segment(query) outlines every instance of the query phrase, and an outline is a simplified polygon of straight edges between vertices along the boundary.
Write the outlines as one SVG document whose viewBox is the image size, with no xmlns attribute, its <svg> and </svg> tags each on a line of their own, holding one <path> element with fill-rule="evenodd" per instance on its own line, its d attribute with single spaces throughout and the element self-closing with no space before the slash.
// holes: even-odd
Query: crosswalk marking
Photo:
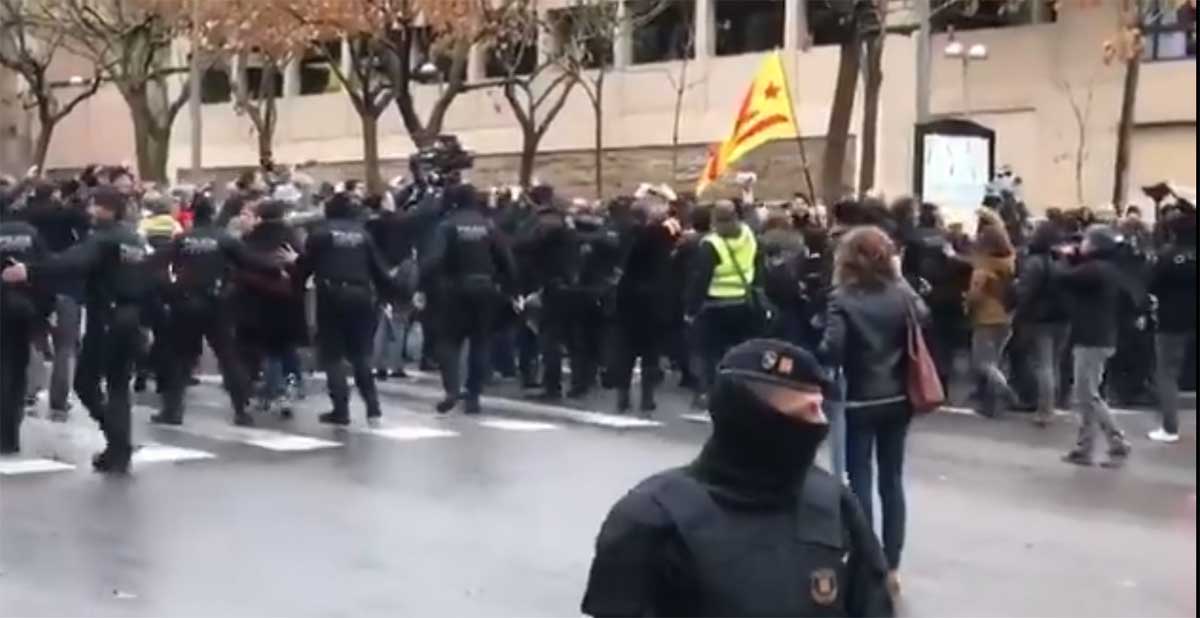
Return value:
<svg viewBox="0 0 1200 618">
<path fill-rule="evenodd" d="M 224 442 L 233 442 L 277 452 L 298 452 L 334 448 L 342 446 L 340 442 L 287 433 L 269 429 L 232 426 L 225 421 L 208 418 L 201 414 L 192 414 L 185 418 L 184 424 L 179 426 L 156 426 L 163 430 Z M 135 411 L 138 415 L 147 417 L 155 411 L 143 406 L 136 406 Z"/>
<path fill-rule="evenodd" d="M 147 443 L 135 451 L 132 458 L 132 462 L 135 466 L 140 464 L 163 463 L 168 463 L 215 459 L 217 455 L 204 451 L 151 443 Z"/>
<path fill-rule="evenodd" d="M 548 431 L 560 429 L 558 425 L 548 423 L 510 419 L 504 419 L 497 418 L 493 419 L 484 419 L 479 422 L 480 426 L 507 431 L 532 432 Z"/>
<path fill-rule="evenodd" d="M 75 466 L 59 461 L 48 459 L 0 459 L 0 476 L 11 476 L 75 470 Z"/>
<path fill-rule="evenodd" d="M 688 413 L 679 415 L 681 419 L 689 422 L 705 424 L 711 424 L 711 417 L 706 413 Z"/>
<path fill-rule="evenodd" d="M 355 432 L 400 441 L 412 441 L 441 438 L 451 438 L 459 436 L 458 432 L 442 429 L 418 426 L 395 425 L 376 428 L 369 427 L 351 429 Z"/>
</svg>

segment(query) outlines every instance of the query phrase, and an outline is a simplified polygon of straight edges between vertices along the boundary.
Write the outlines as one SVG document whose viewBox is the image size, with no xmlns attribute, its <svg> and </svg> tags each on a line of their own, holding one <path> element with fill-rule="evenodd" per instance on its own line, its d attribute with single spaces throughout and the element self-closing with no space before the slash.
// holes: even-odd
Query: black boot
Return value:
<svg viewBox="0 0 1200 618">
<path fill-rule="evenodd" d="M 92 460 L 93 469 L 97 472 L 111 474 L 127 474 L 129 471 L 131 457 L 129 453 L 122 454 L 113 452 L 109 449 L 95 455 Z"/>
<path fill-rule="evenodd" d="M 655 399 L 654 385 L 643 382 L 639 409 L 643 414 L 648 415 L 657 410 L 657 405 Z"/>
<path fill-rule="evenodd" d="M 233 421 L 234 425 L 241 427 L 253 427 L 255 424 L 253 417 L 245 411 L 238 412 L 235 412 L 234 420 Z"/>
<path fill-rule="evenodd" d="M 165 410 L 150 417 L 150 422 L 154 424 L 172 426 L 178 426 L 182 425 L 182 415 L 175 412 L 169 412 Z"/>
<path fill-rule="evenodd" d="M 477 415 L 481 414 L 481 407 L 480 398 L 477 396 L 470 396 L 466 398 L 464 406 L 464 414 L 469 415 Z"/>
<path fill-rule="evenodd" d="M 459 399 L 457 396 L 448 396 L 435 406 L 436 411 L 440 414 L 447 414 L 453 410 L 458 405 Z"/>
<path fill-rule="evenodd" d="M 327 413 L 323 414 L 318 417 L 318 421 L 323 424 L 342 426 L 346 426 L 350 424 L 350 420 L 347 413 L 335 411 L 332 411 Z"/>
</svg>

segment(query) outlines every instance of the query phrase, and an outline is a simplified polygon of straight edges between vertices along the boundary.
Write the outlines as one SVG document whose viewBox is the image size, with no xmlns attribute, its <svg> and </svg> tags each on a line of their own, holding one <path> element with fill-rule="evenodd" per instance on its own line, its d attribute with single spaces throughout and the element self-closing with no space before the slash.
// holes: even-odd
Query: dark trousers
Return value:
<svg viewBox="0 0 1200 618">
<path fill-rule="evenodd" d="M 49 386 L 49 409 L 63 411 L 67 409 L 69 393 L 78 355 L 81 321 L 81 303 L 73 297 L 61 294 L 56 296 L 55 311 L 55 323 L 52 332 L 54 355 Z"/>
<path fill-rule="evenodd" d="M 903 474 L 905 443 L 911 419 L 911 412 L 907 403 L 903 403 L 847 409 L 846 459 L 851 489 L 859 501 L 864 513 L 873 523 L 874 481 L 872 458 L 878 464 L 878 488 L 882 509 L 882 540 L 885 555 L 891 569 L 899 569 L 906 531 L 906 501 L 903 483 Z"/>
<path fill-rule="evenodd" d="M 30 359 L 32 324 L 27 320 L 17 320 L 5 319 L 0 321 L 0 453 L 14 453 L 20 450 L 20 427 L 24 414 L 24 403 L 27 375 L 26 367 Z"/>
<path fill-rule="evenodd" d="M 663 353 L 665 330 L 658 336 L 647 333 L 645 328 L 629 324 L 622 324 L 614 330 L 615 346 L 613 368 L 613 384 L 619 391 L 627 392 L 631 387 L 634 364 L 640 359 L 642 371 L 642 405 L 653 402 L 655 389 L 663 380 L 661 365 L 661 358 Z"/>
<path fill-rule="evenodd" d="M 734 304 L 708 305 L 704 308 L 700 316 L 703 342 L 704 370 L 705 385 L 715 384 L 716 368 L 724 355 L 734 347 L 758 336 L 760 332 L 759 318 L 748 303 Z"/>
<path fill-rule="evenodd" d="M 596 296 L 585 292 L 578 295 L 568 325 L 568 347 L 572 372 L 571 385 L 573 390 L 582 391 L 593 387 L 600 368 L 605 365 L 604 345 L 608 324 Z"/>
<path fill-rule="evenodd" d="M 518 366 L 523 387 L 536 385 L 538 380 L 539 348 L 538 336 L 523 320 L 516 328 L 515 337 Z"/>
<path fill-rule="evenodd" d="M 92 418 L 98 422 L 107 442 L 106 453 L 114 463 L 127 462 L 132 453 L 131 436 L 131 381 L 135 363 L 143 346 L 140 324 L 141 308 L 131 305 L 123 305 L 113 309 L 107 314 L 90 311 L 75 381 L 75 391 Z M 102 380 L 106 388 L 101 388 Z"/>
<path fill-rule="evenodd" d="M 1157 357 L 1156 376 L 1159 408 L 1162 415 L 1163 430 L 1172 434 L 1178 434 L 1179 428 L 1178 401 L 1179 397 L 1180 377 L 1185 365 L 1186 356 L 1189 343 L 1194 346 L 1195 333 L 1160 333 L 1156 337 L 1156 353 Z"/>
<path fill-rule="evenodd" d="M 203 341 L 207 341 L 216 356 L 226 390 L 229 394 L 233 411 L 239 415 L 243 413 L 250 394 L 250 378 L 236 350 L 232 327 L 234 321 L 219 298 L 185 298 L 172 306 L 168 328 L 170 358 L 167 364 L 167 381 L 164 396 L 164 416 L 175 419 L 183 419 L 185 394 L 192 368 L 202 352 Z"/>
<path fill-rule="evenodd" d="M 960 318 L 935 314 L 926 333 L 926 338 L 941 381 L 946 388 L 948 397 L 954 377 L 955 360 L 960 352 L 966 348 L 969 337 L 969 330 L 962 325 Z"/>
<path fill-rule="evenodd" d="M 382 416 L 375 380 L 370 364 L 376 315 L 374 300 L 369 288 L 348 286 L 330 290 L 319 290 L 317 300 L 317 344 L 319 360 L 327 376 L 327 384 L 335 416 L 345 418 L 349 416 L 349 391 L 346 364 L 350 365 L 358 391 L 366 406 L 368 419 Z"/>
<path fill-rule="evenodd" d="M 543 365 L 543 385 L 547 393 L 562 395 L 562 371 L 563 349 L 568 340 L 568 330 L 570 306 L 568 296 L 564 291 L 547 288 L 544 294 L 544 301 L 539 342 Z"/>
<path fill-rule="evenodd" d="M 455 292 L 451 294 L 443 315 L 442 336 L 438 343 L 440 351 L 439 360 L 441 367 L 442 379 L 447 398 L 458 398 L 464 387 L 461 374 L 461 354 L 464 343 L 468 344 L 465 391 L 468 399 L 479 400 L 489 368 L 490 339 L 492 335 L 496 298 L 491 291 L 475 292 Z"/>
<path fill-rule="evenodd" d="M 1155 343 L 1154 334 L 1146 328 L 1138 328 L 1133 319 L 1122 320 L 1118 335 L 1118 342 L 1115 355 L 1108 362 L 1105 380 L 1110 399 L 1123 405 L 1141 405 L 1152 403 L 1154 399 L 1155 353 Z"/>
</svg>

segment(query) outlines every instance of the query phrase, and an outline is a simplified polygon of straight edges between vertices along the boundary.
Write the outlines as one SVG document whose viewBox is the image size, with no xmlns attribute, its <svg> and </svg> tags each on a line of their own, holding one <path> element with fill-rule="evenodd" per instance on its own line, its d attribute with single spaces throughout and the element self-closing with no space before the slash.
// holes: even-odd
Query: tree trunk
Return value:
<svg viewBox="0 0 1200 618">
<path fill-rule="evenodd" d="M 847 42 L 842 42 L 834 95 L 826 138 L 826 144 L 822 174 L 822 193 L 827 203 L 832 204 L 842 197 L 844 184 L 843 173 L 848 147 L 849 133 L 856 94 L 861 56 L 859 35 L 853 34 Z"/>
<path fill-rule="evenodd" d="M 263 128 L 257 132 L 258 151 L 260 168 L 265 171 L 270 171 L 274 168 L 273 145 L 273 136 L 272 132 L 273 128 L 268 123 L 264 123 Z"/>
<path fill-rule="evenodd" d="M 139 177 L 144 181 L 159 183 L 166 183 L 168 179 L 167 167 L 168 163 L 170 135 L 170 127 L 163 128 L 155 117 L 144 92 L 133 91 L 124 95 L 129 107 L 134 127 L 135 147 Z"/>
<path fill-rule="evenodd" d="M 1128 197 L 1129 171 L 1132 155 L 1132 143 L 1138 87 L 1140 82 L 1141 58 L 1134 58 L 1127 63 L 1123 91 L 1122 105 L 1118 129 L 1114 174 L 1114 187 L 1112 197 L 1112 203 L 1119 213 L 1123 208 Z"/>
<path fill-rule="evenodd" d="M 39 172 L 44 172 L 49 149 L 56 124 L 56 121 L 47 116 L 43 116 L 39 121 L 39 131 L 35 143 L 35 149 L 33 162 Z"/>
<path fill-rule="evenodd" d="M 540 137 L 536 131 L 526 129 L 523 133 L 523 139 L 522 148 L 519 166 L 519 186 L 527 188 L 532 185 L 533 178 L 540 141 Z"/>
<path fill-rule="evenodd" d="M 867 41 L 866 74 L 864 89 L 864 104 L 862 130 L 860 138 L 862 142 L 862 153 L 859 174 L 859 192 L 864 193 L 875 188 L 878 144 L 878 126 L 881 88 L 883 79 L 882 62 L 884 42 L 882 34 Z"/>
<path fill-rule="evenodd" d="M 597 200 L 602 200 L 604 196 L 603 165 L 603 133 L 604 129 L 603 118 L 603 78 L 597 82 L 597 87 L 593 104 L 593 110 L 595 119 L 594 126 L 594 157 L 595 179 L 595 192 Z"/>
<path fill-rule="evenodd" d="M 369 191 L 373 193 L 381 192 L 384 188 L 380 163 L 378 124 L 378 117 L 368 113 L 360 115 L 362 125 L 365 180 Z"/>
<path fill-rule="evenodd" d="M 679 149 L 683 106 L 687 88 L 687 81 L 689 61 L 685 54 L 680 71 L 680 80 L 676 87 L 676 97 L 674 109 L 672 140 L 672 154 L 671 183 L 673 188 L 678 189 L 679 177 Z"/>
</svg>

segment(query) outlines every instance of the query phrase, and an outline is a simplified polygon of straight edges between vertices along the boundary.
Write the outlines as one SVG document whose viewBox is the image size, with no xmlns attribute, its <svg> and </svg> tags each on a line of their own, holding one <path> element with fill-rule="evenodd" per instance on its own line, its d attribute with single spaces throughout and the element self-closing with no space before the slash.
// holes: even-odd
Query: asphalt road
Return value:
<svg viewBox="0 0 1200 618">
<path fill-rule="evenodd" d="M 186 427 L 174 431 L 148 425 L 149 407 L 136 410 L 135 435 L 142 446 L 130 478 L 103 478 L 87 471 L 87 456 L 101 443 L 93 424 L 80 413 L 64 426 L 33 418 L 25 424 L 25 455 L 0 461 L 0 616 L 382 616 L 415 615 L 544 616 L 577 615 L 596 532 L 611 503 L 642 477 L 693 458 L 709 429 L 700 417 L 690 417 L 682 394 L 667 395 L 651 423 L 602 414 L 612 406 L 609 394 L 581 403 L 593 413 L 524 404 L 512 397 L 489 401 L 483 418 L 437 418 L 430 412 L 436 384 L 422 379 L 383 385 L 387 424 L 376 431 L 364 426 L 359 406 L 349 431 L 322 427 L 314 419 L 327 406 L 316 382 L 295 420 L 265 419 L 255 431 L 229 427 L 222 393 L 212 385 L 195 388 Z M 1140 436 L 1155 425 L 1149 415 L 1133 412 L 1119 416 L 1135 440 L 1135 454 L 1125 470 L 1079 469 L 1058 462 L 1074 431 L 1069 416 L 1044 432 L 1015 417 L 995 422 L 952 413 L 920 419 L 910 442 L 908 478 L 910 518 L 902 613 L 915 616 L 1196 616 L 1196 454 L 1194 413 L 1185 414 L 1185 442 L 1171 447 L 1153 445 Z"/>
</svg>

